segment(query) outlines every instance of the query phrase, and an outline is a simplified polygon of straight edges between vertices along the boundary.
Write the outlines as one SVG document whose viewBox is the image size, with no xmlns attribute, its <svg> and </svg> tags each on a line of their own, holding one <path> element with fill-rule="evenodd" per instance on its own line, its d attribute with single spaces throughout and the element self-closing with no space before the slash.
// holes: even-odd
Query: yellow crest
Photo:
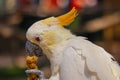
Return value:
<svg viewBox="0 0 120 80">
<path fill-rule="evenodd" d="M 74 20 L 77 15 L 77 9 L 76 11 L 75 7 L 73 7 L 72 10 L 65 14 L 57 17 L 57 18 L 60 22 L 60 25 L 65 26 L 69 25 L 73 20 L 74 22 Z"/>
</svg>

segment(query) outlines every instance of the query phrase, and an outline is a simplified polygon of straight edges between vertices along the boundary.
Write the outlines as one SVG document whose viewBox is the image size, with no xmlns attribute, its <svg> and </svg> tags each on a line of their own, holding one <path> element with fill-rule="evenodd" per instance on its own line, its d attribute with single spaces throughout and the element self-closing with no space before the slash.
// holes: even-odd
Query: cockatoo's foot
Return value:
<svg viewBox="0 0 120 80">
<path fill-rule="evenodd" d="M 38 80 L 48 80 L 46 79 L 45 79 L 44 74 L 45 73 L 41 71 L 36 69 L 30 69 L 25 71 L 28 76 L 32 73 L 37 75 L 38 76 Z"/>
</svg>

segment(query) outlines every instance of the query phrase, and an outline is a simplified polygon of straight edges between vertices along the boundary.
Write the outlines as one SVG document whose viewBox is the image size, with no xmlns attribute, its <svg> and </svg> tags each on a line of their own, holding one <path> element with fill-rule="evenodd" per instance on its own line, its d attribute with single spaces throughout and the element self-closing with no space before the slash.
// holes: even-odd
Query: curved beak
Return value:
<svg viewBox="0 0 120 80">
<path fill-rule="evenodd" d="M 29 41 L 26 41 L 25 48 L 29 55 L 31 56 L 36 55 L 34 56 L 38 56 L 38 57 L 43 55 L 43 52 L 41 48 L 37 45 Z"/>
</svg>

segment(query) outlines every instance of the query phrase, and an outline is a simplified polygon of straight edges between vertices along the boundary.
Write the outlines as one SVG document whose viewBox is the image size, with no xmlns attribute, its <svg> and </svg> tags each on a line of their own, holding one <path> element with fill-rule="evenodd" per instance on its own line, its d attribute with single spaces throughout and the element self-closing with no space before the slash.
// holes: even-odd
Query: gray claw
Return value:
<svg viewBox="0 0 120 80">
<path fill-rule="evenodd" d="M 45 80 L 44 73 L 42 71 L 35 69 L 29 69 L 31 70 L 27 70 L 25 71 L 28 76 L 29 76 L 30 73 L 34 73 L 38 76 L 38 80 Z"/>
<path fill-rule="evenodd" d="M 39 57 L 39 56 L 43 55 L 42 50 L 39 46 L 29 41 L 27 41 L 25 47 L 26 50 L 30 56 L 31 56 L 35 55 Z"/>
</svg>

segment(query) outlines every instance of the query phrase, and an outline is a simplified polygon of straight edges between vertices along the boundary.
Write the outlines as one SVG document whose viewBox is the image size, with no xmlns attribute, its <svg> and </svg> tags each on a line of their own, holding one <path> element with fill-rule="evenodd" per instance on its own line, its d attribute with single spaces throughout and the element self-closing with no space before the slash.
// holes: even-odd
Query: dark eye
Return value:
<svg viewBox="0 0 120 80">
<path fill-rule="evenodd" d="M 40 38 L 38 37 L 36 37 L 35 40 L 39 42 L 40 42 Z"/>
</svg>

